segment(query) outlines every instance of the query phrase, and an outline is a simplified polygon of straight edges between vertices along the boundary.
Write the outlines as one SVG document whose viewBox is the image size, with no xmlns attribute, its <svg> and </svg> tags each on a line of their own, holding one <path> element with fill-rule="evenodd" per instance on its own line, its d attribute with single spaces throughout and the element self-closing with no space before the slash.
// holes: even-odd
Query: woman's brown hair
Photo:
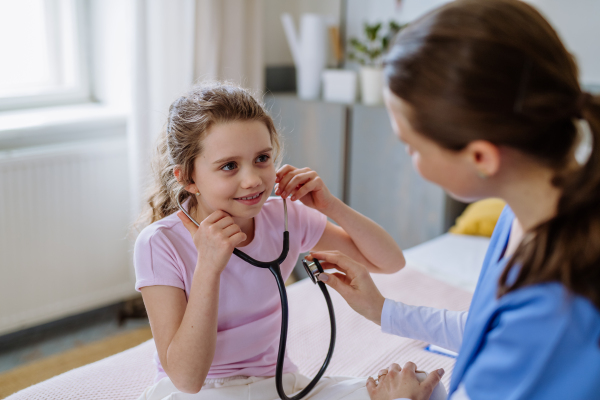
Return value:
<svg viewBox="0 0 600 400">
<path fill-rule="evenodd" d="M 205 82 L 196 86 L 173 102 L 169 109 L 168 118 L 164 129 L 159 136 L 152 163 L 154 181 L 148 192 L 146 206 L 136 225 L 138 230 L 175 212 L 178 208 L 175 197 L 180 188 L 193 183 L 192 177 L 194 161 L 203 151 L 203 140 L 211 126 L 215 124 L 236 121 L 262 121 L 269 131 L 275 161 L 281 154 L 281 141 L 272 119 L 265 110 L 265 106 L 248 91 L 231 83 L 213 82 Z M 197 205 L 197 199 L 186 191 L 182 191 L 180 201 L 190 200 L 189 209 L 193 210 Z M 181 167 L 181 183 L 175 178 L 173 170 L 175 166 Z"/>
<path fill-rule="evenodd" d="M 446 148 L 458 151 L 474 140 L 483 140 L 522 151 L 555 171 L 553 183 L 562 190 L 555 217 L 534 228 L 521 243 L 500 278 L 498 296 L 528 285 L 546 282 L 560 282 L 573 292 L 589 298 L 600 310 L 600 98 L 583 92 L 578 81 L 578 70 L 573 57 L 566 49 L 552 27 L 532 6 L 518 0 L 457 0 L 437 9 L 406 27 L 396 39 L 385 61 L 385 74 L 389 90 L 412 106 L 410 121 L 414 129 Z M 592 138 L 591 156 L 580 166 L 573 168 L 573 151 L 579 141 L 577 125 L 590 127 Z M 515 278 L 509 271 L 518 266 Z"/>
</svg>

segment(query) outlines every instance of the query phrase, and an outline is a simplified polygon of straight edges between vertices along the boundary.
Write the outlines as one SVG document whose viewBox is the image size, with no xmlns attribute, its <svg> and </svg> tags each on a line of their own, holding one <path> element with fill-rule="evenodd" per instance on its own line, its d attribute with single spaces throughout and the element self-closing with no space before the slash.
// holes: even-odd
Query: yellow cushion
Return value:
<svg viewBox="0 0 600 400">
<path fill-rule="evenodd" d="M 449 229 L 451 233 L 482 236 L 491 237 L 495 226 L 500 215 L 506 203 L 502 199 L 491 198 L 478 201 L 469 205 L 457 219 L 455 225 Z"/>
</svg>

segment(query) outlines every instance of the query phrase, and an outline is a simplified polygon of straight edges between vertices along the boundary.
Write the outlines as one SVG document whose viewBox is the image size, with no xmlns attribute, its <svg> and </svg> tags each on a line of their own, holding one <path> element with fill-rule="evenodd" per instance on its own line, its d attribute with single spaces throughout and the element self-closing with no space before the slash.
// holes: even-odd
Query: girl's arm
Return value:
<svg viewBox="0 0 600 400">
<path fill-rule="evenodd" d="M 402 251 L 390 235 L 380 226 L 370 219 L 354 210 L 332 195 L 316 172 L 307 168 L 299 169 L 285 164 L 277 173 L 277 187 L 276 194 L 285 197 L 290 196 L 292 201 L 299 200 L 306 205 L 316 209 L 337 223 L 339 227 L 328 221 L 323 235 L 313 250 L 317 251 L 330 250 L 337 250 L 366 266 L 369 272 L 382 273 L 394 273 L 404 267 L 405 261 Z"/>
<path fill-rule="evenodd" d="M 181 392 L 196 393 L 200 391 L 208 373 L 213 360 L 216 345 L 220 280 L 221 273 L 227 264 L 236 245 L 247 238 L 229 215 L 222 211 L 216 211 L 210 215 L 197 227 L 180 211 L 178 215 L 190 233 L 198 250 L 198 258 L 188 300 L 181 289 L 168 286 L 152 286 L 141 288 L 142 294 L 147 310 L 160 361 L 165 371 L 173 383 Z"/>
<path fill-rule="evenodd" d="M 141 289 L 142 294 L 148 315 L 159 358 L 163 368 L 175 386 L 181 391 L 187 393 L 195 393 L 199 392 L 211 366 L 214 355 L 216 340 L 220 276 L 203 275 L 196 273 L 193 279 L 189 299 L 186 303 L 185 292 L 181 289 L 169 286 L 149 286 Z"/>
</svg>

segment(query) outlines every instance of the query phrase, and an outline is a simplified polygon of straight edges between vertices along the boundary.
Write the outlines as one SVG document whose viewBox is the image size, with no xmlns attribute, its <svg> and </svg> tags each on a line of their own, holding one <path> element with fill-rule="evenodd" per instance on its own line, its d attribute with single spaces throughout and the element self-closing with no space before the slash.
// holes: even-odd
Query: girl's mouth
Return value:
<svg viewBox="0 0 600 400">
<path fill-rule="evenodd" d="M 245 205 L 254 205 L 260 202 L 262 196 L 264 192 L 265 191 L 262 192 L 253 194 L 248 196 L 236 198 L 233 199 Z"/>
</svg>

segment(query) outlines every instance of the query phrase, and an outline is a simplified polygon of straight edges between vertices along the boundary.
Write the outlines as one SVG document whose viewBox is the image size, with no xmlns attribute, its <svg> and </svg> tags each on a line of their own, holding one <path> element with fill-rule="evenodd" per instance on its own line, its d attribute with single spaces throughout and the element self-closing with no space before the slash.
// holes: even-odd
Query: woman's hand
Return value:
<svg viewBox="0 0 600 400">
<path fill-rule="evenodd" d="M 276 180 L 277 186 L 275 194 L 280 195 L 284 198 L 290 195 L 291 201 L 299 200 L 307 206 L 323 212 L 331 206 L 336 199 L 330 192 L 316 172 L 308 168 L 299 169 L 290 165 L 285 165 L 276 172 Z"/>
<path fill-rule="evenodd" d="M 368 378 L 366 386 L 368 392 L 371 400 L 391 400 L 401 398 L 405 398 L 413 400 L 428 400 L 439 383 L 444 373 L 444 369 L 439 369 L 431 373 L 422 381 L 418 379 L 416 372 L 416 365 L 411 362 L 407 362 L 402 369 L 398 364 L 392 363 L 390 367 L 379 372 L 378 380 L 376 381 L 371 377 Z"/>
<path fill-rule="evenodd" d="M 381 313 L 385 299 L 378 290 L 365 266 L 351 259 L 344 254 L 337 251 L 324 251 L 320 252 L 311 252 L 310 257 L 322 260 L 321 264 L 324 269 L 336 269 L 344 273 L 320 274 L 319 279 L 337 291 L 357 313 L 379 325 L 381 324 Z"/>
<path fill-rule="evenodd" d="M 219 210 L 214 212 L 201 222 L 198 228 L 182 211 L 178 211 L 177 215 L 191 234 L 198 253 L 198 263 L 196 267 L 200 265 L 205 269 L 220 274 L 227 264 L 232 254 L 235 247 L 246 239 L 246 234 L 242 232 L 239 226 L 235 224 L 231 216 L 222 210 Z"/>
</svg>

